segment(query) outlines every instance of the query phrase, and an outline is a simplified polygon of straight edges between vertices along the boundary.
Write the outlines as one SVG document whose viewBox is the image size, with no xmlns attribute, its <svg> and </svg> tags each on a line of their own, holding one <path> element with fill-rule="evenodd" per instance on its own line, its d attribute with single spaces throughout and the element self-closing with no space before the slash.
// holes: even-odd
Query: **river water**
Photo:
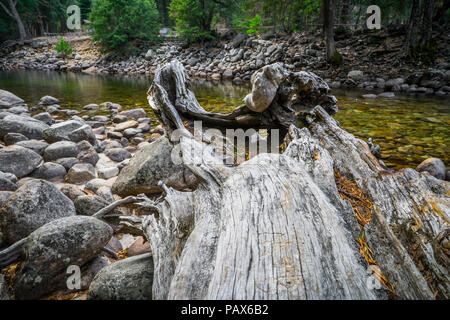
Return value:
<svg viewBox="0 0 450 320">
<path fill-rule="evenodd" d="M 341 126 L 358 137 L 367 140 L 370 136 L 382 149 L 382 159 L 389 166 L 396 169 L 416 166 L 425 159 L 431 157 L 441 158 L 446 164 L 450 166 L 450 155 L 448 146 L 450 145 L 450 99 L 426 97 L 398 96 L 393 99 L 381 99 L 367 100 L 361 98 L 362 93 L 357 91 L 335 91 L 340 111 L 335 116 Z M 98 104 L 109 101 L 120 104 L 126 109 L 141 107 L 149 111 L 149 116 L 154 117 L 146 98 L 146 94 L 151 82 L 150 78 L 136 76 L 90 75 L 75 73 L 65 73 L 38 71 L 0 71 L 0 88 L 11 92 L 22 98 L 31 106 L 36 105 L 42 96 L 50 95 L 60 99 L 62 109 L 73 109 L 81 111 L 83 106 L 92 103 Z M 249 85 L 238 86 L 225 83 L 215 83 L 204 81 L 192 81 L 192 88 L 202 106 L 209 111 L 222 112 L 229 112 L 237 106 L 242 104 L 242 100 L 250 90 Z"/>
</svg>

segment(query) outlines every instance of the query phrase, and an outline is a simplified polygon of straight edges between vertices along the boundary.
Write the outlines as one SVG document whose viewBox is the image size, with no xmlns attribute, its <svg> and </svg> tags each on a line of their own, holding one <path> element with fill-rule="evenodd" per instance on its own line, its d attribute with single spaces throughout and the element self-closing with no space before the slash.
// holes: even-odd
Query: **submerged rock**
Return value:
<svg viewBox="0 0 450 320">
<path fill-rule="evenodd" d="M 97 274 L 90 286 L 88 294 L 88 299 L 93 300 L 152 300 L 153 267 L 153 260 L 150 253 L 141 255 L 119 261 L 104 268 Z"/>
<path fill-rule="evenodd" d="M 18 97 L 12 93 L 5 90 L 1 90 L 0 88 L 0 107 L 3 108 L 8 108 L 19 104 L 24 103 L 24 100 Z"/>
<path fill-rule="evenodd" d="M 65 283 L 70 275 L 67 271 L 68 266 L 73 265 L 81 267 L 87 262 L 91 260 L 99 254 L 104 246 L 109 242 L 113 232 L 110 226 L 98 219 L 84 216 L 74 216 L 55 220 L 43 226 L 28 236 L 23 247 L 26 259 L 20 269 L 17 277 L 14 283 L 15 294 L 17 299 L 36 299 L 65 285 Z"/>
<path fill-rule="evenodd" d="M 60 103 L 60 101 L 58 99 L 51 96 L 45 96 L 41 98 L 38 104 L 41 105 L 47 106 L 48 105 L 55 105 Z"/>
<path fill-rule="evenodd" d="M 3 235 L 5 241 L 11 244 L 26 237 L 32 232 L 47 223 L 54 220 L 64 217 L 72 216 L 76 214 L 75 208 L 72 202 L 51 183 L 43 180 L 32 180 L 19 188 L 3 205 L 0 209 L 0 231 Z"/>
<path fill-rule="evenodd" d="M 119 115 L 125 116 L 125 117 L 137 120 L 137 119 L 147 117 L 147 114 L 144 109 L 140 108 L 139 109 L 127 110 L 120 112 Z"/>
</svg>

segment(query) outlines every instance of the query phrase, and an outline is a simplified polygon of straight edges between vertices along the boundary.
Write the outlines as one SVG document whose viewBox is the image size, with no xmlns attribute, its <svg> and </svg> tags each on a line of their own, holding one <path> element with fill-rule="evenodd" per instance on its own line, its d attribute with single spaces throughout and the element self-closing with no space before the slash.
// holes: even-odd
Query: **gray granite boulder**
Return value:
<svg viewBox="0 0 450 320">
<path fill-rule="evenodd" d="M 48 143 L 52 143 L 60 141 L 70 141 L 69 134 L 85 125 L 83 122 L 76 120 L 70 120 L 55 124 L 43 131 L 43 137 Z"/>
<path fill-rule="evenodd" d="M 121 112 L 118 114 L 126 117 L 130 119 L 133 119 L 138 120 L 136 119 L 147 117 L 147 114 L 144 109 L 140 108 L 139 109 L 127 110 Z"/>
<path fill-rule="evenodd" d="M 31 150 L 37 153 L 42 156 L 44 152 L 44 150 L 50 145 L 44 141 L 36 140 L 28 140 L 26 141 L 21 141 L 16 143 L 17 146 L 20 146 Z"/>
<path fill-rule="evenodd" d="M 44 179 L 49 180 L 57 178 L 64 178 L 67 172 L 63 165 L 51 162 L 46 162 L 33 171 L 30 176 L 39 179 Z"/>
<path fill-rule="evenodd" d="M 17 180 L 17 179 L 14 174 L 6 173 L 0 171 L 0 191 L 14 191 L 18 189 Z"/>
<path fill-rule="evenodd" d="M 161 190 L 157 183 L 161 180 L 168 186 L 178 189 L 182 189 L 196 184 L 197 180 L 190 170 L 181 165 L 177 165 L 166 159 L 171 159 L 172 146 L 166 137 L 161 138 L 139 150 L 130 161 L 128 165 L 122 169 L 116 181 L 113 186 L 113 192 L 121 196 L 135 195 L 143 193 L 147 193 L 160 192 Z"/>
<path fill-rule="evenodd" d="M 75 207 L 78 215 L 92 216 L 94 214 L 105 207 L 110 203 L 103 198 L 99 196 L 84 195 L 76 198 L 74 202 Z"/>
<path fill-rule="evenodd" d="M 6 145 L 13 145 L 21 141 L 25 141 L 29 139 L 21 133 L 17 133 L 11 132 L 12 133 L 7 133 L 3 138 L 4 141 Z"/>
<path fill-rule="evenodd" d="M 446 169 L 445 165 L 443 161 L 437 158 L 429 158 L 422 162 L 416 169 L 419 172 L 425 172 L 425 171 L 429 173 L 436 178 L 441 180 L 445 180 L 446 178 Z"/>
<path fill-rule="evenodd" d="M 28 236 L 23 248 L 26 259 L 19 271 L 14 283 L 15 295 L 17 299 L 36 299 L 57 289 L 66 287 L 66 283 L 70 274 L 67 273 L 67 268 L 72 265 L 81 267 L 98 255 L 111 238 L 113 231 L 109 225 L 96 218 L 81 216 L 73 216 L 52 221 L 38 229 Z"/>
<path fill-rule="evenodd" d="M 51 96 L 45 96 L 41 98 L 38 104 L 47 106 L 48 105 L 52 105 L 59 104 L 60 102 L 58 99 Z"/>
<path fill-rule="evenodd" d="M 86 163 L 79 163 L 75 165 L 68 171 L 68 173 L 66 177 L 68 182 L 71 183 L 78 184 L 82 184 L 87 182 L 95 178 L 96 176 L 95 172 L 95 168 L 90 164 Z"/>
<path fill-rule="evenodd" d="M 63 158 L 77 157 L 79 151 L 76 143 L 69 141 L 61 141 L 50 144 L 44 151 L 44 159 L 47 161 L 51 161 Z"/>
<path fill-rule="evenodd" d="M 56 159 L 56 164 L 57 163 L 63 166 L 67 171 L 71 169 L 74 165 L 79 163 L 80 162 L 77 158 L 73 157 L 68 157 L 70 158 L 61 158 L 57 160 Z"/>
<path fill-rule="evenodd" d="M 32 232 L 47 223 L 54 220 L 64 217 L 72 216 L 76 214 L 75 208 L 71 200 L 69 199 L 51 183 L 43 180 L 32 180 L 19 188 L 0 208 L 0 231 L 3 235 L 4 241 L 11 244 L 26 237 Z"/>
<path fill-rule="evenodd" d="M 152 300 L 152 290 L 154 266 L 151 254 L 141 255 L 121 260 L 102 269 L 95 277 L 89 288 L 88 295 L 88 299 L 93 300 Z"/>
<path fill-rule="evenodd" d="M 38 167 L 42 160 L 41 156 L 32 150 L 15 145 L 0 149 L 0 171 L 11 173 L 20 178 L 26 176 Z"/>
<path fill-rule="evenodd" d="M 11 133 L 19 133 L 25 136 L 30 139 L 42 139 L 44 130 L 50 127 L 43 122 L 39 121 L 30 117 L 18 115 L 10 115 L 0 120 L 0 138 L 3 138 L 6 134 Z"/>
<path fill-rule="evenodd" d="M 99 160 L 99 156 L 97 152 L 94 148 L 88 141 L 84 140 L 77 144 L 79 152 L 77 156 L 77 159 L 81 162 L 89 163 L 95 166 L 96 164 Z"/>
<path fill-rule="evenodd" d="M 24 100 L 18 97 L 12 93 L 5 90 L 1 90 L 0 88 L 0 108 L 8 108 L 19 104 L 24 103 Z"/>
<path fill-rule="evenodd" d="M 121 162 L 126 159 L 131 158 L 132 156 L 130 152 L 122 148 L 110 148 L 112 149 L 108 149 L 103 153 L 106 155 L 112 160 L 117 162 Z"/>
</svg>

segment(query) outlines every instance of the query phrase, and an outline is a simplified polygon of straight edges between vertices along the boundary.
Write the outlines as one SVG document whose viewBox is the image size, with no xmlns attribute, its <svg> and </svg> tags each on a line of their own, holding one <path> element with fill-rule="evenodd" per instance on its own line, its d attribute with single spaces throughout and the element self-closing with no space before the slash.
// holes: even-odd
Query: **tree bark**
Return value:
<svg viewBox="0 0 450 320">
<path fill-rule="evenodd" d="M 9 11 L 8 8 L 1 2 L 0 1 L 0 6 L 3 8 L 6 13 L 16 21 L 18 28 L 20 40 L 24 40 L 28 37 L 23 23 L 21 18 L 16 8 L 17 2 L 17 0 L 8 0 L 9 7 Z"/>
<path fill-rule="evenodd" d="M 409 50 L 417 45 L 418 31 L 418 22 L 420 14 L 420 1 L 418 0 L 413 0 L 410 17 L 408 24 L 408 27 L 405 42 L 403 54 L 405 57 L 409 55 Z"/>
<path fill-rule="evenodd" d="M 421 40 L 420 42 L 422 46 L 426 44 L 431 38 L 432 34 L 433 16 L 435 4 L 435 0 L 427 0 L 429 1 L 425 1 L 424 5 L 422 23 L 422 35 Z"/>
<path fill-rule="evenodd" d="M 336 10 L 335 0 L 324 0 L 324 28 L 325 32 L 326 52 L 327 61 L 331 61 L 332 58 L 336 51 L 334 37 L 335 12 Z"/>
<path fill-rule="evenodd" d="M 201 181 L 194 191 L 177 191 L 163 185 L 165 196 L 152 206 L 158 213 L 143 218 L 143 229 L 151 245 L 155 266 L 153 293 L 154 299 L 386 299 L 389 295 L 404 299 L 434 299 L 436 295 L 448 300 L 450 279 L 448 273 L 450 232 L 448 228 L 450 208 L 450 184 L 410 169 L 397 172 L 386 170 L 370 152 L 368 145 L 342 129 L 326 110 L 319 101 L 325 105 L 337 100 L 329 97 L 329 88 L 311 74 L 288 72 L 267 109 L 257 114 L 243 107 L 226 116 L 205 112 L 188 88 L 188 80 L 180 63 L 173 62 L 158 70 L 149 92 L 149 103 L 169 134 L 179 129 L 178 139 L 172 139 L 173 144 L 179 147 L 183 164 Z M 280 114 L 282 109 L 285 113 L 274 120 L 273 127 L 289 128 L 283 142 L 287 147 L 283 154 L 262 153 L 239 165 L 227 166 L 213 145 L 205 141 L 206 128 L 195 137 L 190 130 L 190 121 L 206 119 L 209 128 L 218 128 L 218 138 L 228 124 L 221 120 L 235 121 L 243 116 L 257 116 L 253 128 L 268 125 L 263 121 L 270 115 Z M 337 174 L 353 182 L 359 191 L 352 196 L 370 202 L 371 215 L 361 228 L 357 209 L 339 192 Z M 368 264 L 381 270 L 377 273 L 388 289 L 373 290 L 366 284 L 369 277 Z M 252 80 L 253 85 L 270 79 L 275 70 L 266 70 L 257 73 Z M 361 248 L 354 240 L 362 238 L 366 241 Z M 302 98 L 288 105 L 294 96 Z M 367 258 L 368 251 L 374 254 Z M 273 65 L 266 68 L 280 68 Z"/>
<path fill-rule="evenodd" d="M 349 17 L 350 7 L 349 0 L 341 0 L 342 5 L 340 15 L 340 22 L 343 24 L 348 24 L 349 22 Z"/>
</svg>

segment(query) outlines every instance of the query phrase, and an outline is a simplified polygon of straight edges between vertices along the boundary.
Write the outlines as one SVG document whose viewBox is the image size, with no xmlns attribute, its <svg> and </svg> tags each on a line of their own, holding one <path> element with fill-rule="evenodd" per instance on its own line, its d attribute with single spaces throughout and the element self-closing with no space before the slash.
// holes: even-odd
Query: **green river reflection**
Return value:
<svg viewBox="0 0 450 320">
<path fill-rule="evenodd" d="M 450 140 L 450 100 L 438 98 L 401 96 L 391 99 L 381 99 L 367 100 L 361 98 L 362 93 L 355 91 L 335 91 L 340 111 L 334 117 L 340 122 L 341 126 L 358 137 L 367 140 L 370 136 L 382 149 L 382 159 L 387 165 L 396 169 L 415 166 L 428 157 L 439 157 L 448 165 L 450 161 L 448 147 Z M 38 71 L 1 71 L 0 76 L 0 88 L 12 92 L 23 99 L 31 106 L 35 105 L 43 95 L 51 95 L 61 100 L 61 109 L 73 109 L 81 111 L 82 107 L 90 103 L 100 103 L 109 101 L 121 104 L 126 109 L 141 107 L 149 111 L 149 116 L 154 117 L 146 99 L 146 93 L 151 82 L 150 78 L 104 75 L 92 75 Z M 202 106 L 207 110 L 219 112 L 229 112 L 242 103 L 242 100 L 250 90 L 249 85 L 239 86 L 228 84 L 219 84 L 203 81 L 192 81 L 192 88 Z"/>
</svg>

